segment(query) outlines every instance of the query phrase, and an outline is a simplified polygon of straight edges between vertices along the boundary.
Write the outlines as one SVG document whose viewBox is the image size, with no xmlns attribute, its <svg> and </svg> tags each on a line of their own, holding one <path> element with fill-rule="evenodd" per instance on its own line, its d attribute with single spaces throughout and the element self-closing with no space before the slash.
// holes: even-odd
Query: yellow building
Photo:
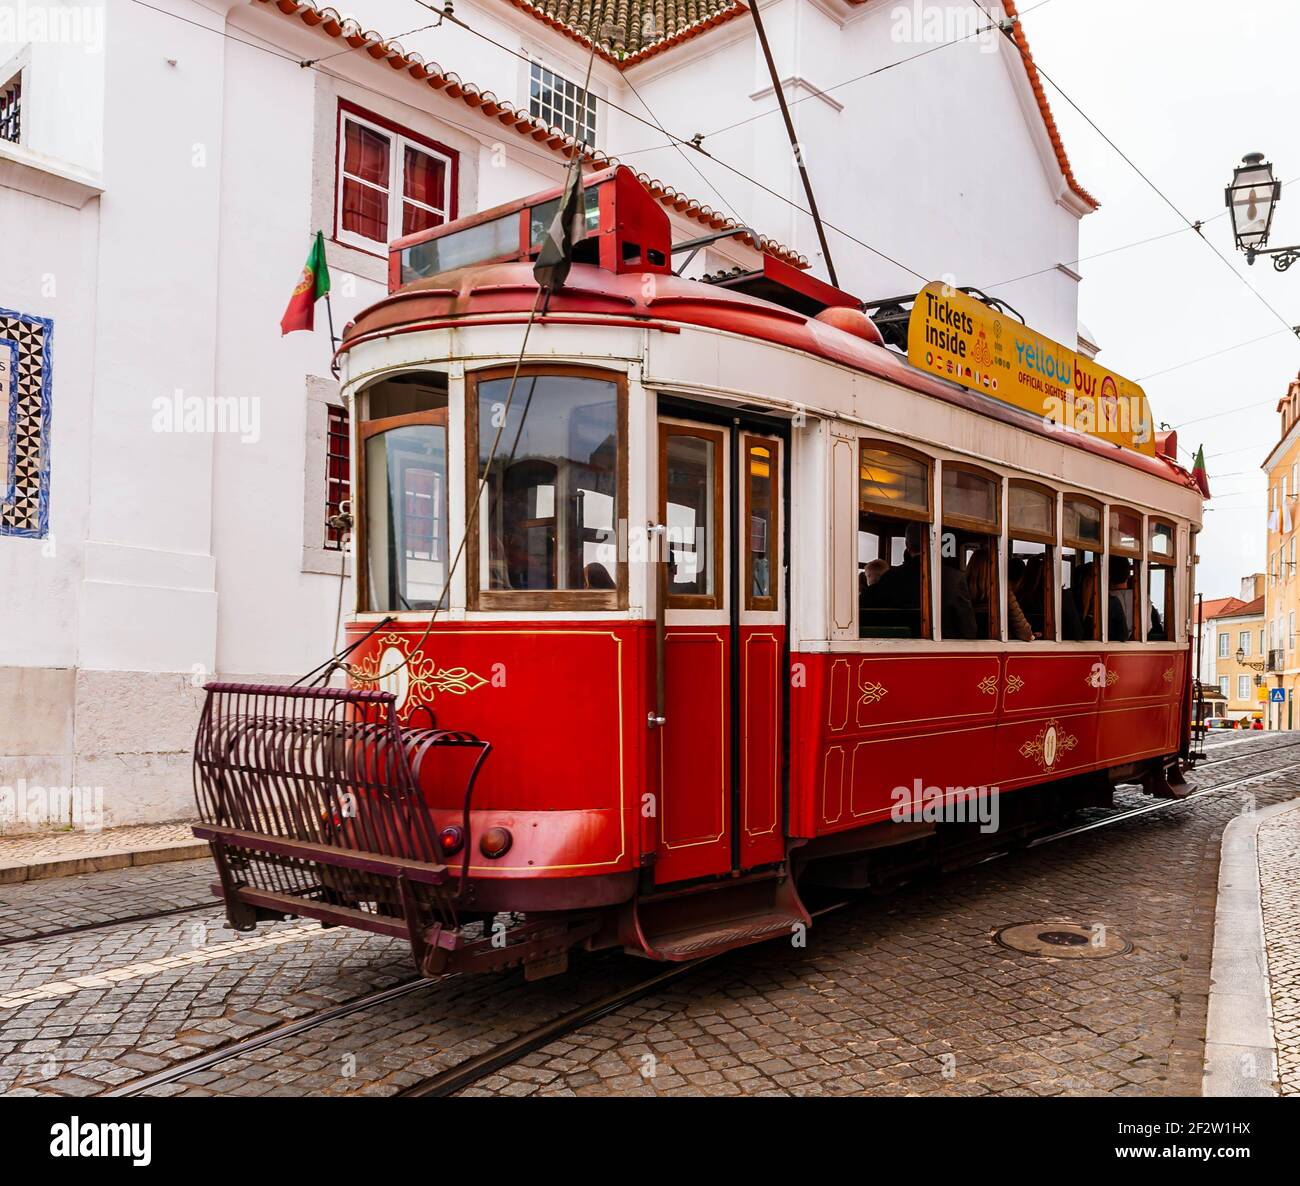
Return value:
<svg viewBox="0 0 1300 1186">
<path fill-rule="evenodd" d="M 1261 588 L 1260 595 L 1247 602 L 1232 598 L 1234 603 L 1217 614 L 1213 622 L 1215 654 L 1215 678 L 1219 690 L 1226 699 L 1225 716 L 1245 723 L 1266 718 L 1268 685 L 1272 681 L 1266 676 L 1267 655 L 1261 651 L 1266 640 L 1265 598 Z M 1247 592 L 1251 577 L 1243 581 L 1243 593 Z"/>
<path fill-rule="evenodd" d="M 1285 702 L 1268 704 L 1266 721 L 1269 728 L 1292 729 L 1300 726 L 1300 714 L 1295 707 L 1300 688 L 1300 658 L 1296 650 L 1296 624 L 1300 606 L 1300 581 L 1296 573 L 1298 513 L 1297 497 L 1300 493 L 1300 375 L 1276 405 L 1281 418 L 1279 439 L 1261 466 L 1268 475 L 1266 621 L 1265 685 L 1270 689 L 1282 689 Z"/>
</svg>

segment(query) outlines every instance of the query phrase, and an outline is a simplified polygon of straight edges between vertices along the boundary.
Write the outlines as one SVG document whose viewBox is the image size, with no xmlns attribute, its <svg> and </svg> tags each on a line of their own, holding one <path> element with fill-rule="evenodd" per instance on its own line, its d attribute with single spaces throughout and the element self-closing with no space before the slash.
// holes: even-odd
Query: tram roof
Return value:
<svg viewBox="0 0 1300 1186">
<path fill-rule="evenodd" d="M 1041 418 L 915 369 L 899 354 L 821 320 L 736 291 L 670 274 L 655 276 L 648 286 L 640 274 L 617 274 L 592 265 L 574 263 L 564 287 L 552 295 L 546 312 L 536 318 L 538 324 L 603 324 L 673 331 L 678 325 L 713 330 L 780 345 L 965 408 L 1066 445 L 1104 457 L 1189 489 L 1197 489 L 1191 474 L 1163 450 L 1151 457 L 1084 434 L 1052 431 Z M 530 262 L 510 262 L 471 267 L 409 284 L 365 309 L 345 328 L 339 356 L 367 341 L 415 332 L 476 325 L 526 322 L 539 292 Z"/>
</svg>

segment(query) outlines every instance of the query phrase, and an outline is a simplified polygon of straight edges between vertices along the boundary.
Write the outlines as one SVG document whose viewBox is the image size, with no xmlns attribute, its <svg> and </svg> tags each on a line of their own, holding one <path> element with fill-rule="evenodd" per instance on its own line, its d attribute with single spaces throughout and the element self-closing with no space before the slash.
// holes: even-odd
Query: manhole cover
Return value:
<svg viewBox="0 0 1300 1186">
<path fill-rule="evenodd" d="M 1032 956 L 1069 959 L 1088 959 L 1105 958 L 1125 954 L 1132 949 L 1132 945 L 1115 930 L 1101 926 L 1085 926 L 1067 922 L 1051 921 L 1045 922 L 1014 924 L 1000 929 L 995 936 L 997 942 L 1006 948 Z"/>
</svg>

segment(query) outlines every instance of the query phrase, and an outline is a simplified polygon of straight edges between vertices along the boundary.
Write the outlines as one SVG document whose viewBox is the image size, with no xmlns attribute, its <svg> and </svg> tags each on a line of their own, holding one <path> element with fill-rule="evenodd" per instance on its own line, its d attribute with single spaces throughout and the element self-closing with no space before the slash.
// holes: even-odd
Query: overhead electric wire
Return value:
<svg viewBox="0 0 1300 1186">
<path fill-rule="evenodd" d="M 692 149 L 736 176 L 801 213 L 817 220 L 814 212 L 788 197 L 770 188 L 721 158 L 716 156 L 694 141 L 683 138 L 606 98 L 596 98 L 602 102 L 639 123 L 657 130 L 681 149 Z M 449 13 L 421 0 L 412 1 L 431 11 L 440 12 L 452 23 L 530 65 L 535 59 L 500 42 L 470 25 L 453 13 Z M 929 278 L 880 249 L 822 218 L 823 225 L 925 283 Z"/>
<path fill-rule="evenodd" d="M 1136 163 L 1038 63 L 1034 62 L 1034 69 L 1138 176 L 1190 229 L 1196 230 L 1197 226 Z M 1233 265 L 1208 239 L 1198 233 L 1198 236 L 1231 273 L 1288 331 L 1300 337 L 1300 328 L 1291 324 Z M 972 0 L 990 20 L 994 19 L 982 0 Z M 1007 34 L 1008 38 L 1024 59 L 1024 54 L 1019 45 Z"/>
<path fill-rule="evenodd" d="M 879 75 L 922 58 L 946 48 L 963 43 L 986 33 L 1001 31 L 1001 22 L 981 27 L 960 37 L 931 46 L 919 52 L 825 87 L 815 87 L 805 82 L 812 93 L 787 102 L 791 108 L 809 100 L 822 97 L 835 91 Z M 779 106 L 770 108 L 701 135 L 701 140 L 708 140 L 781 111 Z M 622 157 L 664 149 L 668 144 L 659 144 L 616 154 Z M 1053 1 L 1040 0 L 1040 2 L 1018 14 L 1017 20 Z"/>
</svg>

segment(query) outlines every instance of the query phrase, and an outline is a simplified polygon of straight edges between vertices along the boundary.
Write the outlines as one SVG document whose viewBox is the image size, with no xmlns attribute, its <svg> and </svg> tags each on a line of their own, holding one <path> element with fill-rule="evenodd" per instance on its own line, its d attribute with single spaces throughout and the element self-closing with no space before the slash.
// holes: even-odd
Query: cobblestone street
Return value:
<svg viewBox="0 0 1300 1186">
<path fill-rule="evenodd" d="M 1283 1095 L 1300 1094 L 1300 805 L 1263 824 L 1259 833 L 1259 862 L 1265 939 L 1279 1067 L 1280 1088 Z"/>
<path fill-rule="evenodd" d="M 1273 734 L 1214 741 L 1194 784 L 1224 790 L 883 894 L 861 897 L 817 920 L 803 949 L 778 941 L 721 956 L 658 993 L 624 1007 L 481 1080 L 465 1094 L 812 1095 L 1194 1095 L 1200 1092 L 1221 833 L 1241 812 L 1300 797 L 1300 739 Z M 414 977 L 406 944 L 295 920 L 234 935 L 207 894 L 213 871 L 205 859 L 0 886 L 0 1092 L 78 1096 L 108 1091 L 175 1062 Z M 530 983 L 517 973 L 445 979 L 152 1089 L 154 1094 L 390 1094 L 645 976 L 651 966 L 619 953 L 576 956 L 568 974 Z M 1263 903 L 1284 1091 L 1300 1091 L 1300 1000 L 1296 935 L 1300 810 L 1281 814 L 1260 828 Z M 1032 956 L 995 943 L 1000 928 L 1023 922 L 1104 926 L 1118 955 L 1082 959 Z M 1116 811 L 1152 802 L 1127 789 L 1117 796 Z M 113 925 L 108 921 L 177 908 L 185 912 Z M 1092 810 L 1070 822 L 1099 822 L 1112 813 Z M 95 929 L 38 937 L 91 922 Z"/>
</svg>

